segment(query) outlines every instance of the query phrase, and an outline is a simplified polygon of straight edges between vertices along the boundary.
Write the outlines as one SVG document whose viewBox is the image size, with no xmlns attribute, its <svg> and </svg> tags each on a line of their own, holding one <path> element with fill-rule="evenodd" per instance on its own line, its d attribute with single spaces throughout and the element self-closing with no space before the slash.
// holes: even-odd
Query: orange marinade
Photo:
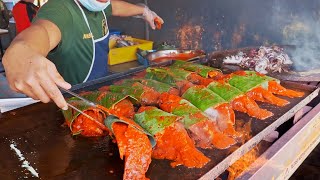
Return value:
<svg viewBox="0 0 320 180">
<path fill-rule="evenodd" d="M 235 99 L 230 103 L 233 109 L 240 112 L 247 113 L 249 116 L 257 118 L 261 120 L 263 120 L 273 115 L 273 113 L 264 109 L 261 109 L 254 100 L 245 95 L 244 95 Z"/>
<path fill-rule="evenodd" d="M 222 78 L 224 76 L 223 73 L 222 73 L 218 71 L 210 71 L 209 73 L 208 71 L 208 76 L 209 78 L 218 79 Z"/>
<path fill-rule="evenodd" d="M 125 159 L 125 166 L 123 178 L 125 180 L 146 180 L 149 179 L 145 177 L 145 173 L 146 173 L 151 162 L 151 157 L 152 147 L 150 142 L 146 134 L 145 134 L 133 127 L 123 123 L 114 123 L 113 126 L 114 135 L 115 135 L 120 154 L 120 157 L 122 160 L 124 155 Z"/>
<path fill-rule="evenodd" d="M 116 104 L 115 104 L 113 108 L 116 112 L 116 113 L 120 114 L 125 117 L 132 119 L 133 118 L 135 113 L 134 109 L 134 105 L 133 104 L 130 100 L 126 99 L 125 99 L 123 100 L 122 100 Z"/>
<path fill-rule="evenodd" d="M 265 102 L 268 103 L 279 106 L 284 106 L 288 104 L 289 104 L 289 102 L 283 99 L 279 98 L 275 96 L 270 92 L 269 91 L 262 88 L 262 87 L 258 87 L 252 90 L 245 94 L 249 97 L 257 101 Z"/>
<path fill-rule="evenodd" d="M 157 16 L 154 20 L 154 24 L 155 22 L 156 29 L 160 30 L 162 26 L 162 22 Z"/>
<path fill-rule="evenodd" d="M 141 101 L 142 105 L 156 105 L 158 104 L 158 100 L 160 95 L 160 93 L 151 88 L 144 85 L 143 86 L 144 93 L 141 96 Z M 133 87 L 135 86 L 134 84 Z"/>
<path fill-rule="evenodd" d="M 194 84 L 207 86 L 208 85 L 212 82 L 213 82 L 213 80 L 208 78 L 205 78 L 197 74 L 193 73 L 192 73 L 187 77 L 188 81 L 192 82 Z"/>
<path fill-rule="evenodd" d="M 304 96 L 304 93 L 302 92 L 292 90 L 288 89 L 285 88 L 275 81 L 270 81 L 268 84 L 268 91 L 272 93 L 280 95 L 289 97 L 291 98 L 296 97 L 300 97 Z"/>
<path fill-rule="evenodd" d="M 231 107 L 228 103 L 223 103 L 225 104 L 220 105 L 214 109 L 218 110 L 217 111 L 219 115 L 217 120 L 220 131 L 225 134 L 234 137 L 242 136 L 240 134 L 236 132 L 234 127 L 235 121 L 235 116 L 234 112 Z"/>
<path fill-rule="evenodd" d="M 211 160 L 195 148 L 194 141 L 192 141 L 189 137 L 187 133 L 182 124 L 176 122 L 174 125 L 168 127 L 161 133 L 156 134 L 155 137 L 157 140 L 157 144 L 152 153 L 152 157 L 158 159 L 166 159 L 175 161 L 171 163 L 171 166 L 174 167 L 179 165 L 183 165 L 190 168 L 201 168 Z"/>
<path fill-rule="evenodd" d="M 190 131 L 197 135 L 197 137 L 192 138 L 197 141 L 197 146 L 205 149 L 211 147 L 211 143 L 215 148 L 220 149 L 226 149 L 235 144 L 236 142 L 233 138 L 229 137 L 218 130 L 218 129 L 214 121 L 208 120 L 204 120 L 189 127 Z M 197 139 L 194 138 L 199 138 Z"/>
<path fill-rule="evenodd" d="M 81 135 L 90 137 L 93 136 L 102 136 L 107 134 L 108 130 L 103 124 L 103 121 L 105 117 L 105 114 L 103 113 L 98 109 L 89 109 L 84 111 L 84 113 L 85 113 L 97 121 L 92 120 L 83 115 L 80 114 L 74 121 L 72 124 L 72 132 L 74 133 L 81 132 Z"/>
<path fill-rule="evenodd" d="M 118 117 L 120 119 L 137 128 L 143 130 L 140 126 L 136 124 L 133 120 L 126 117 L 121 114 L 117 113 L 115 110 L 106 108 L 106 107 L 99 105 L 96 106 L 99 108 L 109 115 L 113 115 Z"/>
<path fill-rule="evenodd" d="M 152 61 L 157 62 L 162 62 L 170 60 L 185 60 L 183 61 L 196 57 L 197 55 L 193 53 L 189 53 L 173 54 L 173 53 L 166 56 L 157 58 Z"/>
<path fill-rule="evenodd" d="M 195 86 L 194 84 L 188 81 L 184 80 L 182 81 L 180 81 L 176 83 L 177 86 L 180 91 L 180 95 L 183 95 L 185 92 L 186 91 L 191 87 Z"/>
</svg>

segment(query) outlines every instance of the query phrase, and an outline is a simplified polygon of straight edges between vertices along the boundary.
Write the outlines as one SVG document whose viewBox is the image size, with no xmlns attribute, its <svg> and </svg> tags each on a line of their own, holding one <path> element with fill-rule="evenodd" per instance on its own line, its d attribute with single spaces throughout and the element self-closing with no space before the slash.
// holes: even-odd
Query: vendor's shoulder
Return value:
<svg viewBox="0 0 320 180">
<path fill-rule="evenodd" d="M 70 10 L 75 3 L 74 0 L 50 0 L 42 6 L 41 7 L 38 12 L 37 15 L 36 19 L 39 18 L 53 16 L 57 17 L 58 16 L 68 17 L 70 14 Z"/>
<path fill-rule="evenodd" d="M 61 8 L 59 9 L 55 9 L 58 10 L 67 9 L 71 6 L 74 6 L 75 3 L 74 0 L 51 0 L 49 1 L 43 5 L 40 9 L 40 11 L 43 10 L 55 8 Z"/>
<path fill-rule="evenodd" d="M 72 9 L 75 7 L 71 7 L 75 4 L 74 0 L 50 0 L 42 6 L 37 13 L 36 17 L 33 19 L 33 23 L 40 19 L 45 20 L 47 20 L 55 24 L 60 30 L 65 29 L 73 23 Z"/>
</svg>

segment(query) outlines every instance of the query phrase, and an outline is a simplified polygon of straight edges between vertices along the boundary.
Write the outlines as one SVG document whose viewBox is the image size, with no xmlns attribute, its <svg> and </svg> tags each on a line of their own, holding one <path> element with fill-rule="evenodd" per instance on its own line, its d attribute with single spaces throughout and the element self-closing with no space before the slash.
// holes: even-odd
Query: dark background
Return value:
<svg viewBox="0 0 320 180">
<path fill-rule="evenodd" d="M 220 0 L 126 0 L 134 4 L 141 3 L 147 3 L 149 7 L 164 19 L 165 23 L 162 29 L 155 31 L 149 28 L 149 39 L 157 43 L 166 42 L 174 45 L 178 48 L 189 49 L 202 49 L 208 52 L 219 50 L 250 46 L 255 46 L 277 44 L 291 44 L 304 46 L 303 51 L 310 51 L 310 49 L 320 49 L 320 0 L 308 0 L 306 1 L 296 0 Z M 147 39 L 144 20 L 133 18 L 112 17 L 108 19 L 109 23 L 109 28 L 118 29 L 124 33 L 139 38 Z M 2 38 L 2 42 L 5 49 L 8 46 L 11 40 L 15 35 L 15 24 L 10 24 L 10 38 L 7 34 Z M 316 52 L 307 52 L 314 58 L 320 55 Z"/>
<path fill-rule="evenodd" d="M 147 0 L 148 6 L 164 19 L 165 23 L 162 29 L 157 31 L 150 30 L 150 39 L 156 42 L 167 42 L 174 45 L 179 48 L 190 49 L 202 49 L 208 52 L 239 47 L 276 44 L 304 44 L 306 40 L 319 44 L 320 20 L 320 0 L 314 0 L 303 1 L 299 0 L 282 0 L 280 1 L 274 0 L 180 0 Z M 145 25 L 141 19 L 112 17 L 108 20 L 110 28 L 115 28 L 120 29 L 123 33 L 140 38 L 145 38 Z M 131 1 L 133 3 L 140 3 L 145 1 Z"/>
</svg>

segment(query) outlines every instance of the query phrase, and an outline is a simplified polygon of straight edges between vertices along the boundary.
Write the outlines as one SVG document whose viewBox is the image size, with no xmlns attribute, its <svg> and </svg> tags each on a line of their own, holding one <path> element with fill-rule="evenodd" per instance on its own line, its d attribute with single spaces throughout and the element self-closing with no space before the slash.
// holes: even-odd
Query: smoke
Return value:
<svg viewBox="0 0 320 180">
<path fill-rule="evenodd" d="M 289 49 L 288 53 L 294 63 L 294 69 L 300 71 L 304 71 L 312 69 L 316 69 L 320 68 L 320 10 L 316 8 L 316 10 L 312 11 L 312 8 L 301 7 L 296 4 L 291 4 L 291 6 L 295 6 L 301 9 L 300 11 L 295 11 L 294 7 L 289 7 L 288 2 L 284 3 L 282 1 L 275 1 L 273 9 L 272 21 L 272 25 L 276 27 L 281 27 L 281 32 L 283 36 L 282 40 L 282 44 L 289 45 L 294 45 L 297 47 L 291 50 Z M 317 7 L 318 3 L 315 4 Z"/>
</svg>

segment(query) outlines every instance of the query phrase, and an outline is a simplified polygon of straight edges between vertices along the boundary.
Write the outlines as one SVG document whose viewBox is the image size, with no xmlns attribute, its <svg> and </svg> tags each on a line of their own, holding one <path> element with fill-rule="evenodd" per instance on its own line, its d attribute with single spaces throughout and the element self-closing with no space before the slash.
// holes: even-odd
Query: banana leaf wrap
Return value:
<svg viewBox="0 0 320 180">
<path fill-rule="evenodd" d="M 143 85 L 139 83 L 135 83 L 130 86 L 122 85 L 113 85 L 109 86 L 109 89 L 111 92 L 118 93 L 125 95 L 127 95 L 139 101 L 141 100 L 141 97 L 144 92 Z"/>
<path fill-rule="evenodd" d="M 171 113 L 175 115 L 183 117 L 180 122 L 182 122 L 185 128 L 189 129 L 188 128 L 193 125 L 204 120 L 208 120 L 208 118 L 203 114 L 201 110 L 196 107 L 191 103 L 188 101 L 184 99 L 181 99 L 178 106 L 173 109 Z"/>
<path fill-rule="evenodd" d="M 79 112 L 72 109 L 73 108 L 68 108 L 68 110 L 62 112 L 66 121 L 70 126 L 71 133 L 72 132 L 72 126 L 73 122 L 80 114 Z M 79 110 L 84 111 L 90 109 L 91 107 L 78 98 L 74 97 L 67 99 L 67 102 L 79 109 Z M 92 92 L 85 92 L 81 94 L 82 97 L 89 100 L 95 103 L 100 94 L 100 92 L 94 91 Z M 73 134 L 75 135 L 80 133 L 81 132 L 77 132 Z"/>
<path fill-rule="evenodd" d="M 131 86 L 135 83 L 140 83 L 141 81 L 141 79 L 139 78 L 135 79 L 124 79 L 120 85 L 123 86 Z"/>
<path fill-rule="evenodd" d="M 62 112 L 64 117 L 66 121 L 69 126 L 70 129 L 74 136 L 75 135 L 79 135 L 81 132 L 82 131 L 76 132 L 74 132 L 72 128 L 72 125 L 74 121 L 80 114 L 79 112 L 72 109 L 73 108 L 67 108 L 69 109 L 65 111 L 63 110 Z M 83 112 L 87 110 L 93 109 L 92 108 L 92 107 L 88 105 L 81 100 L 77 98 L 74 97 L 69 99 L 68 98 L 67 102 L 77 108 Z M 102 110 L 101 113 L 104 113 Z"/>
<path fill-rule="evenodd" d="M 104 120 L 104 124 L 111 130 L 112 134 L 114 134 L 113 129 L 113 123 L 124 123 L 132 126 L 143 133 L 147 135 L 150 142 L 153 148 L 156 144 L 156 141 L 153 135 L 151 134 L 143 128 L 133 121 L 131 120 L 132 121 L 127 120 L 129 119 L 123 120 L 121 118 L 111 115 L 110 115 Z"/>
<path fill-rule="evenodd" d="M 144 129 L 152 135 L 154 135 L 164 131 L 167 127 L 171 126 L 172 124 L 180 119 L 180 117 L 163 111 L 155 107 L 154 107 L 147 109 L 140 113 L 136 113 L 134 117 L 134 121 L 136 122 Z"/>
<path fill-rule="evenodd" d="M 183 70 L 185 69 L 173 67 L 170 67 L 166 69 L 168 74 L 172 75 L 171 76 L 185 80 L 187 80 L 188 76 L 193 73 L 194 73 L 194 72 Z"/>
<path fill-rule="evenodd" d="M 186 99 L 203 112 L 209 108 L 211 107 L 214 108 L 224 103 L 226 103 L 226 101 L 215 93 L 208 89 L 202 86 L 192 86 L 194 87 L 190 87 L 182 96 L 182 98 Z"/>
<path fill-rule="evenodd" d="M 221 72 L 221 70 L 207 66 L 195 63 L 186 62 L 186 61 L 175 60 L 173 65 L 170 67 L 176 67 L 181 68 L 185 70 L 194 72 L 205 78 L 207 78 L 209 77 L 208 73 L 213 71 L 217 71 Z"/>
<path fill-rule="evenodd" d="M 113 134 L 114 134 L 113 129 L 113 123 L 124 123 L 131 126 L 147 135 L 150 142 L 153 148 L 156 144 L 156 142 L 153 136 L 142 128 L 142 127 L 137 124 L 137 123 L 130 119 L 122 117 L 118 117 L 115 115 L 110 115 L 105 118 L 104 123 L 112 133 Z M 101 96 L 97 99 L 97 103 L 101 105 L 110 109 L 111 109 L 118 103 L 123 100 L 127 98 L 130 98 L 131 101 L 137 101 L 137 99 L 130 95 L 125 95 L 120 93 L 108 92 L 103 92 L 103 95 Z"/>
<path fill-rule="evenodd" d="M 147 68 L 146 70 L 147 74 L 146 72 L 145 78 L 154 80 L 159 81 L 163 83 L 168 84 L 175 87 L 176 86 L 176 82 L 184 80 L 184 79 L 176 77 L 173 76 L 167 73 L 167 70 L 162 69 L 158 68 Z"/>
<path fill-rule="evenodd" d="M 274 80 L 278 82 L 278 80 L 268 76 L 257 74 L 256 72 L 252 71 L 245 71 L 245 75 L 240 75 L 236 74 L 232 75 L 228 81 L 229 84 L 237 88 L 243 92 L 247 92 L 259 86 L 261 86 L 266 89 L 268 88 L 268 82 Z"/>
<path fill-rule="evenodd" d="M 215 82 L 211 82 L 207 87 L 207 88 L 215 93 L 224 99 L 225 101 L 230 102 L 234 100 L 236 98 L 244 94 L 243 92 L 227 83 Z"/>
<path fill-rule="evenodd" d="M 125 95 L 121 93 L 109 92 L 103 92 L 103 96 L 100 95 L 97 99 L 96 102 L 101 105 L 108 108 L 112 108 L 118 103 L 123 100 L 128 98 L 133 102 L 139 101 L 136 98 L 130 95 Z"/>
<path fill-rule="evenodd" d="M 98 91 L 94 91 L 86 94 L 83 94 L 82 97 L 97 103 L 105 107 L 110 108 L 114 106 L 117 103 L 126 98 L 134 98 L 130 96 L 116 93 L 106 92 L 105 91 L 106 95 L 99 100 L 98 98 L 103 93 Z M 104 122 L 107 127 L 112 133 L 113 134 L 112 124 L 116 122 L 119 122 L 124 123 L 130 125 L 139 130 L 147 135 L 152 145 L 152 147 L 154 147 L 156 143 L 155 142 L 154 137 L 132 120 L 127 118 L 126 119 L 112 115 L 109 115 L 102 110 L 99 109 L 99 112 L 105 114 L 106 118 Z M 72 109 L 73 108 L 68 108 L 68 110 L 64 111 L 62 111 L 65 118 L 65 119 L 69 125 L 70 129 L 73 135 L 78 135 L 82 132 L 81 131 L 77 132 L 73 132 L 72 128 L 72 125 L 74 121 L 80 114 L 79 112 Z M 81 100 L 75 97 L 72 98 L 68 99 L 67 102 L 84 112 L 87 110 L 93 109 L 95 108 L 88 105 Z"/>
<path fill-rule="evenodd" d="M 80 96 L 93 102 L 96 102 L 97 98 L 100 96 L 101 92 L 97 91 L 92 91 L 88 92 L 84 92 L 79 94 Z M 81 100 L 75 97 L 73 97 L 69 99 L 72 100 Z"/>
<path fill-rule="evenodd" d="M 133 82 L 137 82 L 141 83 L 141 84 L 151 88 L 160 93 L 169 92 L 172 87 L 173 89 L 173 87 L 165 83 L 151 79 L 128 79 L 124 81 L 124 84 L 128 85 L 133 84 L 135 83 Z"/>
</svg>

